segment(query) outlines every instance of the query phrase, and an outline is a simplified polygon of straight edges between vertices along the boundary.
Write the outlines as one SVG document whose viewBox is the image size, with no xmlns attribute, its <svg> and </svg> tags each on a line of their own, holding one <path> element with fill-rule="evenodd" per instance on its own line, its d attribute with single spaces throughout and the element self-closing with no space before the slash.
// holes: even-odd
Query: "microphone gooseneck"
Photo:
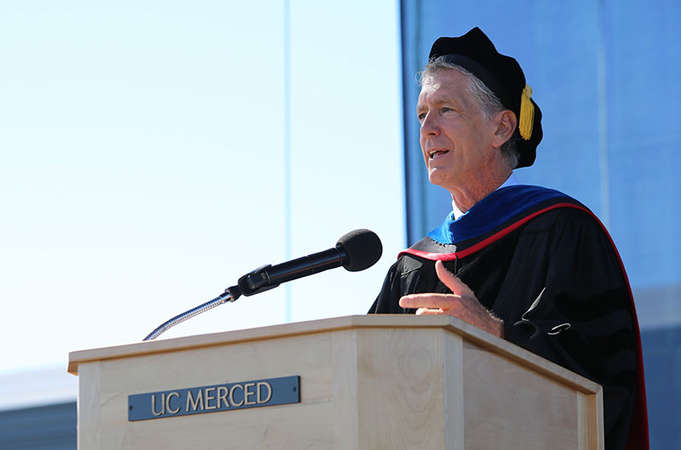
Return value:
<svg viewBox="0 0 681 450">
<path fill-rule="evenodd" d="M 238 296 L 234 297 L 228 288 L 223 294 L 209 301 L 199 305 L 191 309 L 168 320 L 155 329 L 144 338 L 143 341 L 153 340 L 161 334 L 170 328 L 194 317 L 195 316 L 214 308 L 226 302 L 234 302 Z"/>
</svg>

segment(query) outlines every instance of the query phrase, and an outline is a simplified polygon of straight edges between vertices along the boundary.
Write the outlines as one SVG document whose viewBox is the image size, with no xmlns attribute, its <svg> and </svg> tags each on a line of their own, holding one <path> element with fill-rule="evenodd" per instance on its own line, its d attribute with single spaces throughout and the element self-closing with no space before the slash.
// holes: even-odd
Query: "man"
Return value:
<svg viewBox="0 0 681 450">
<path fill-rule="evenodd" d="M 516 59 L 498 53 L 490 40 L 478 27 L 457 38 L 439 38 L 433 45 L 428 63 L 422 75 L 416 114 L 421 126 L 420 143 L 430 182 L 450 191 L 453 210 L 442 225 L 401 254 L 390 270 L 370 313 L 450 314 L 604 385 L 605 444 L 608 449 L 648 449 L 648 433 L 639 332 L 631 293 L 624 269 L 611 239 L 596 217 L 579 202 L 557 191 L 540 187 L 516 185 L 511 178 L 513 168 L 532 165 L 542 135 L 541 111 L 531 97 L 532 92 Z"/>
</svg>

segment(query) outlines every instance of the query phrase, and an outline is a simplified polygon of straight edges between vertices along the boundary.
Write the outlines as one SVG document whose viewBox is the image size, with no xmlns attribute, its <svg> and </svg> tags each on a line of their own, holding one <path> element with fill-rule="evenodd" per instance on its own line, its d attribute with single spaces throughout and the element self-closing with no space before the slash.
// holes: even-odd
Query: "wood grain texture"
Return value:
<svg viewBox="0 0 681 450">
<path fill-rule="evenodd" d="M 441 335 L 445 332 L 420 329 L 404 330 L 364 329 L 358 331 L 358 392 L 359 438 L 363 448 L 418 449 L 444 449 L 444 369 L 441 363 L 441 356 L 443 352 Z"/>
<path fill-rule="evenodd" d="M 448 316 L 378 315 L 368 316 L 348 316 L 240 330 L 145 342 L 70 352 L 68 371 L 76 376 L 80 363 L 130 357 L 139 355 L 164 353 L 205 347 L 240 344 L 246 342 L 275 339 L 283 337 L 314 334 L 354 328 L 445 328 L 451 332 L 462 336 L 491 352 L 504 355 L 573 387 L 585 393 L 596 393 L 600 388 L 597 384 L 509 342 L 496 337 L 458 319 Z"/>
<path fill-rule="evenodd" d="M 603 418 L 602 397 L 602 391 L 596 395 L 587 395 L 582 393 L 578 393 L 578 407 L 579 413 L 578 434 L 580 438 L 580 449 L 593 449 L 604 450 L 604 444 Z"/>
<path fill-rule="evenodd" d="M 83 412 L 78 432 L 83 449 L 145 449 L 152 448 L 185 449 L 190 441 L 195 448 L 355 448 L 350 444 L 343 444 L 339 438 L 352 433 L 355 394 L 347 387 L 353 385 L 348 373 L 354 365 L 354 348 L 350 331 L 340 331 L 336 334 L 319 335 L 312 339 L 294 336 L 274 341 L 251 342 L 236 346 L 215 346 L 186 351 L 148 355 L 83 364 L 81 368 L 79 411 Z M 275 406 L 133 422 L 127 422 L 127 395 L 132 394 L 288 375 L 301 375 L 301 404 Z M 304 428 L 305 434 L 294 432 Z"/>
<path fill-rule="evenodd" d="M 510 359 L 489 353 L 473 343 L 465 342 L 463 348 L 464 370 L 464 390 L 465 432 L 466 450 L 495 448 L 495 443 L 504 442 L 504 448 L 531 450 L 554 449 L 578 449 L 580 444 L 578 425 L 580 421 L 578 404 L 580 393 L 539 373 L 530 371 Z"/>
<path fill-rule="evenodd" d="M 353 316 L 74 352 L 70 354 L 69 371 L 79 374 L 78 427 L 79 449 L 243 449 L 388 449 L 579 448 L 602 449 L 602 394 L 599 386 L 507 342 L 448 317 L 380 316 Z M 127 395 L 291 375 L 301 376 L 301 403 L 132 422 L 127 422 Z"/>
<path fill-rule="evenodd" d="M 445 352 L 443 356 L 445 372 L 445 425 L 446 429 L 445 442 L 445 448 L 448 450 L 465 450 L 465 442 L 464 375 L 463 349 L 464 341 L 463 337 L 454 333 L 448 332 L 443 335 Z"/>
</svg>

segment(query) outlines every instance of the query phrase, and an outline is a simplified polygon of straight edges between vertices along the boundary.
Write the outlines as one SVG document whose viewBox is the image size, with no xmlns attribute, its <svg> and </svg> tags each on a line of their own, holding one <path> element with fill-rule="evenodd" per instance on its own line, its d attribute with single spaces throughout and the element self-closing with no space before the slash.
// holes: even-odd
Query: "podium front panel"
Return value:
<svg viewBox="0 0 681 450">
<path fill-rule="evenodd" d="M 80 450 L 141 449 L 383 449 L 430 449 L 467 450 L 496 448 L 543 449 L 603 449 L 601 387 L 524 350 L 449 317 L 353 316 L 74 352 L 70 357 L 69 371 L 79 374 L 78 423 L 78 444 Z M 300 376 L 300 403 L 247 408 L 144 420 L 128 419 L 128 396 L 291 376 Z"/>
</svg>

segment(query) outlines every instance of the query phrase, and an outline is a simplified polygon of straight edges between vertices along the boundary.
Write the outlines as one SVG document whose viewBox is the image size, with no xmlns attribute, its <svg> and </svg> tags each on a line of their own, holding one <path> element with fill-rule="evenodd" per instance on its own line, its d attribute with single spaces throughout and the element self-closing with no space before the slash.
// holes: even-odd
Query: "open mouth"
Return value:
<svg viewBox="0 0 681 450">
<path fill-rule="evenodd" d="M 437 159 L 443 156 L 449 152 L 449 150 L 445 150 L 439 149 L 441 150 L 433 150 L 428 152 L 429 158 L 432 159 Z"/>
</svg>

